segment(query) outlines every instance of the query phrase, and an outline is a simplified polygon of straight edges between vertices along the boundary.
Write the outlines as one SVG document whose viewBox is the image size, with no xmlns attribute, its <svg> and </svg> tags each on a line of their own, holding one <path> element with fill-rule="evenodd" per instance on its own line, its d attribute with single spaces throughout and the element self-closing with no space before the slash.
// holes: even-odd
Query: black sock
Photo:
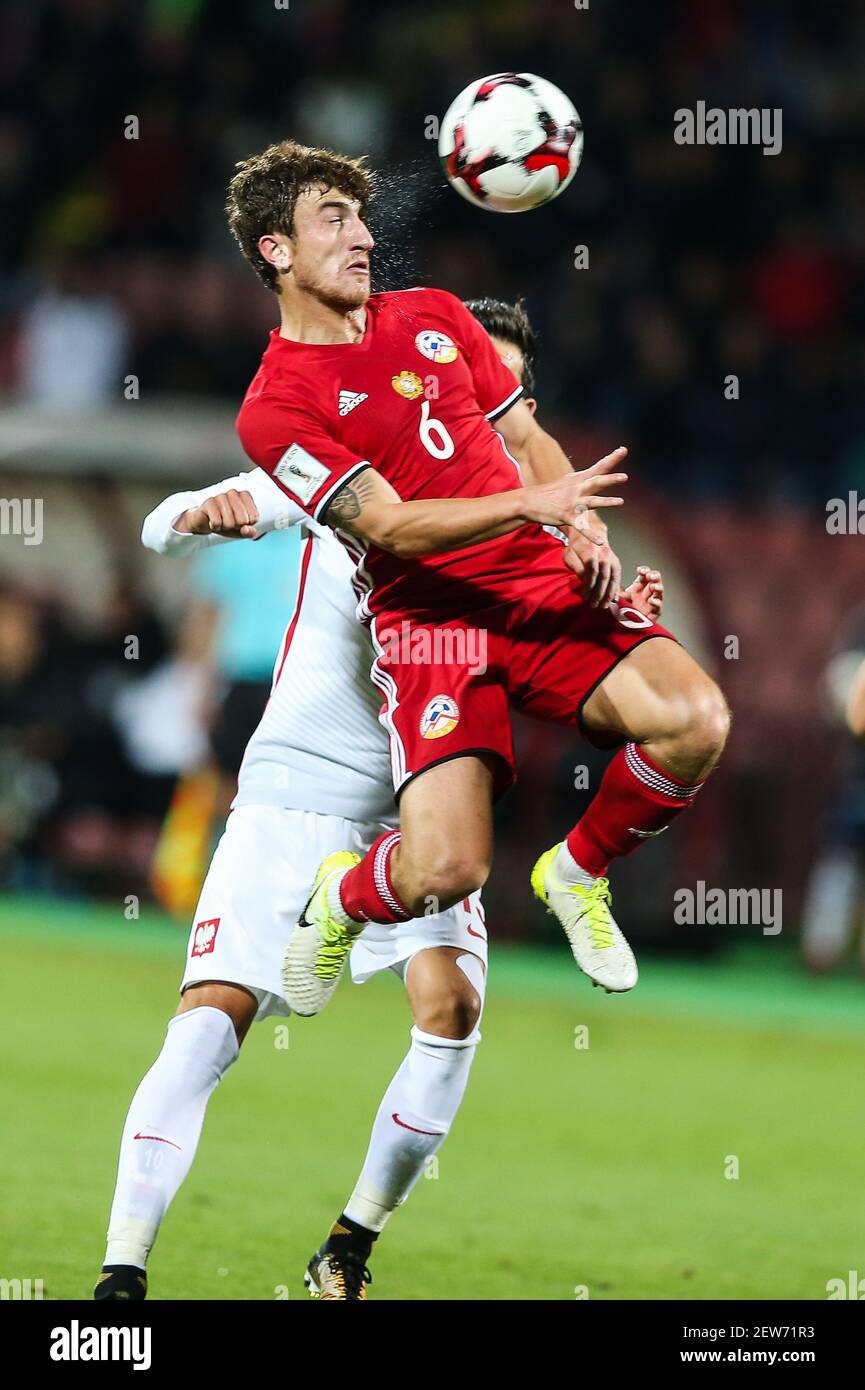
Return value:
<svg viewBox="0 0 865 1390">
<path fill-rule="evenodd" d="M 94 1299 L 98 1301 L 106 1299 L 139 1301 L 146 1297 L 147 1289 L 146 1271 L 136 1266 L 109 1264 L 103 1266 L 94 1293 Z"/>
<path fill-rule="evenodd" d="M 369 1259 L 373 1245 L 379 1234 L 369 1230 L 342 1213 L 332 1228 L 324 1245 L 325 1251 L 336 1254 L 352 1253 L 358 1256 L 365 1262 Z"/>
</svg>

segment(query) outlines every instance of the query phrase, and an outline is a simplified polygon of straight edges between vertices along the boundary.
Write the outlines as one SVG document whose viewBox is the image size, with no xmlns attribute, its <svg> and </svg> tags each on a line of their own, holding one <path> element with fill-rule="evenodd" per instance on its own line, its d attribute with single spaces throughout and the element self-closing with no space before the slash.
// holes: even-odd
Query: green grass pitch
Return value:
<svg viewBox="0 0 865 1390">
<path fill-rule="evenodd" d="M 422 1179 L 405 1208 L 395 1215 L 375 1251 L 372 1297 L 385 1300 L 573 1300 L 583 1288 L 591 1299 L 825 1299 L 827 1281 L 862 1268 L 865 1186 L 862 1182 L 864 985 L 855 977 L 814 983 L 801 976 L 785 943 L 770 937 L 709 964 L 643 961 L 643 979 L 631 997 L 606 997 L 580 977 L 567 952 L 493 948 L 490 992 L 479 1052 L 463 1109 L 440 1156 L 438 1175 Z M 155 1055 L 174 1002 L 186 934 L 149 911 L 132 923 L 117 910 L 6 899 L 0 907 L 1 991 L 4 1041 L 0 1101 L 6 1135 L 0 1196 L 0 1277 L 42 1279 L 46 1299 L 87 1299 L 100 1265 L 119 1136 L 130 1094 Z M 359 988 L 345 983 L 324 1016 L 289 1022 L 287 1050 L 273 1020 L 255 1026 L 238 1061 L 211 1102 L 196 1163 L 169 1214 L 150 1263 L 151 1297 L 170 1300 L 303 1298 L 302 1270 L 353 1186 L 378 1100 L 407 1046 L 410 1019 L 400 983 L 390 976 Z"/>
</svg>

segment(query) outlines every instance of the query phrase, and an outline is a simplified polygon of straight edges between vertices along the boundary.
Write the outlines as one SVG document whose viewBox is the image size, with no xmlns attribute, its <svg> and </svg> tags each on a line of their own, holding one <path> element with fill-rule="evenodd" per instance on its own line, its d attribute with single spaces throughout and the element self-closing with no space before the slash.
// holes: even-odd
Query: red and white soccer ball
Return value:
<svg viewBox="0 0 865 1390">
<path fill-rule="evenodd" d="M 465 198 L 476 205 L 492 211 L 514 213 L 536 208 L 558 196 L 570 183 L 579 165 L 583 146 L 582 122 L 570 99 L 552 83 L 529 73 L 500 73 L 477 80 L 463 90 L 448 109 L 440 128 L 438 150 L 448 181 Z"/>
</svg>

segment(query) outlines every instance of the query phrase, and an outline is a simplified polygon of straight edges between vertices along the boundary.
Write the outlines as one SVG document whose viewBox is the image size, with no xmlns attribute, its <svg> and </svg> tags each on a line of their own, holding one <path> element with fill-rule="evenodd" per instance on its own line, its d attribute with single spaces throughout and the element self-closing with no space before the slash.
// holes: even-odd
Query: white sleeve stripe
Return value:
<svg viewBox="0 0 865 1390">
<path fill-rule="evenodd" d="M 341 475 L 316 506 L 313 519 L 320 521 L 331 500 L 359 471 L 374 466 L 368 461 L 360 461 L 349 471 Z"/>
<path fill-rule="evenodd" d="M 505 411 L 521 397 L 524 391 L 522 384 L 519 384 L 515 390 L 498 406 L 487 413 L 485 418 L 491 422 Z"/>
</svg>

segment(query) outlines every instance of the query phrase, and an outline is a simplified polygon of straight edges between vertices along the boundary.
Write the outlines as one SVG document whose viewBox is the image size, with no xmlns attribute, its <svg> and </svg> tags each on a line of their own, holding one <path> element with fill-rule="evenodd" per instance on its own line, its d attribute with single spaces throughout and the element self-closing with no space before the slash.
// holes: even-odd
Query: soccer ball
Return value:
<svg viewBox="0 0 865 1390">
<path fill-rule="evenodd" d="M 552 83 L 529 73 L 502 73 L 476 80 L 464 89 L 451 104 L 441 124 L 438 150 L 448 181 L 465 199 L 487 210 L 512 213 L 533 209 L 555 198 L 569 185 L 579 164 L 583 146 L 582 122 L 570 99 Z"/>
</svg>

